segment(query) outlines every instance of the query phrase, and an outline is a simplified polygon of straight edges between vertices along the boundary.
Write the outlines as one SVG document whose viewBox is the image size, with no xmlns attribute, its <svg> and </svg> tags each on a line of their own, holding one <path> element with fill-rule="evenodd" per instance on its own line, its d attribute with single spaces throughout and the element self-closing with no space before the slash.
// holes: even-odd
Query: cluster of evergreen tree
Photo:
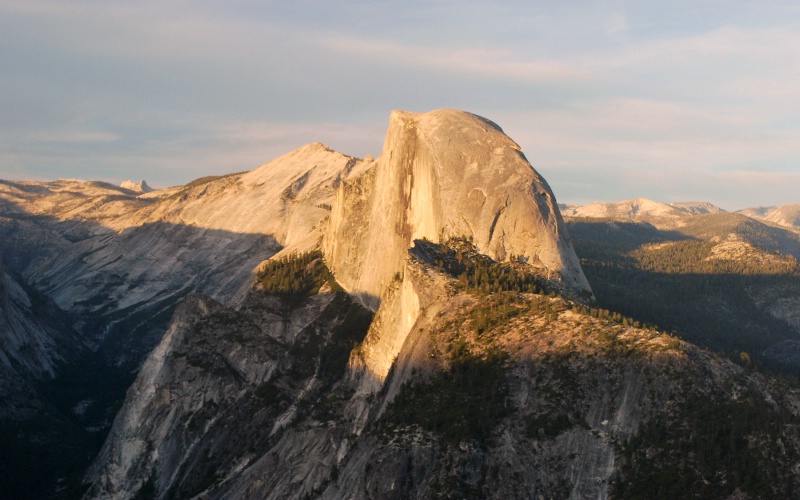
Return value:
<svg viewBox="0 0 800 500">
<path fill-rule="evenodd" d="M 521 306 L 518 294 L 511 292 L 500 292 L 487 297 L 473 308 L 470 313 L 472 327 L 478 335 L 479 335 L 499 325 L 505 324 L 512 318 L 525 311 Z"/>
<path fill-rule="evenodd" d="M 493 350 L 483 357 L 473 354 L 464 340 L 460 339 L 452 344 L 448 356 L 449 367 L 423 382 L 408 381 L 403 384 L 398 394 L 388 405 L 378 424 L 378 429 L 384 436 L 406 427 L 416 426 L 439 435 L 446 442 L 455 445 L 465 440 L 475 440 L 482 445 L 490 436 L 492 431 L 502 418 L 510 414 L 513 408 L 508 405 L 507 396 L 509 391 L 504 366 L 507 354 L 499 350 Z"/>
<path fill-rule="evenodd" d="M 716 243 L 708 241 L 685 240 L 664 245 L 658 248 L 639 248 L 629 253 L 635 267 L 648 271 L 672 274 L 732 274 L 749 276 L 762 275 L 787 275 L 800 276 L 800 267 L 794 257 L 776 255 L 771 258 L 761 259 L 757 258 L 727 259 L 714 258 L 712 251 Z"/>
<path fill-rule="evenodd" d="M 497 262 L 485 255 L 478 253 L 471 241 L 463 238 L 454 238 L 438 244 L 425 240 L 416 241 L 415 254 L 430 263 L 438 270 L 456 278 L 455 287 L 457 291 L 464 291 L 478 296 L 482 301 L 471 310 L 470 316 L 473 329 L 479 335 L 498 326 L 523 313 L 541 315 L 552 321 L 565 309 L 627 327 L 650 327 L 632 316 L 600 307 L 594 307 L 567 299 L 552 300 L 559 296 L 560 290 L 557 285 L 536 272 L 529 266 L 512 258 L 510 262 Z M 534 297 L 523 297 L 521 293 L 534 294 Z"/>
<path fill-rule="evenodd" d="M 335 291 L 341 291 L 341 287 L 335 282 L 334 277 L 325 264 L 321 251 L 316 250 L 299 254 L 293 253 L 275 260 L 268 261 L 258 274 L 257 279 L 263 286 L 267 293 L 279 295 L 288 300 L 297 302 L 317 293 L 326 283 Z"/>
<path fill-rule="evenodd" d="M 474 331 L 479 335 L 499 326 L 506 325 L 509 320 L 522 314 L 529 314 L 542 317 L 548 321 L 555 321 L 561 312 L 568 309 L 578 313 L 626 326 L 641 327 L 640 323 L 631 319 L 604 309 L 591 308 L 567 299 L 560 298 L 553 292 L 546 295 L 540 294 L 524 296 L 516 292 L 505 291 L 482 296 L 480 301 L 470 311 L 471 324 Z"/>
<path fill-rule="evenodd" d="M 727 394 L 693 395 L 683 401 L 676 401 L 676 416 L 661 414 L 646 424 L 622 446 L 624 460 L 612 488 L 613 495 L 620 498 L 731 498 L 743 493 L 752 498 L 797 498 L 797 487 L 777 464 L 795 464 L 800 456 L 800 452 L 788 441 L 780 439 L 777 429 L 795 429 L 794 418 L 788 411 L 771 409 L 763 404 L 763 396 L 749 387 L 738 401 L 732 401 Z M 760 449 L 750 445 L 753 440 L 763 440 Z"/>
<path fill-rule="evenodd" d="M 608 323 L 613 323 L 621 325 L 625 327 L 642 328 L 655 328 L 654 326 L 643 323 L 631 317 L 626 316 L 618 312 L 596 307 L 587 307 L 583 305 L 574 303 L 569 305 L 573 311 L 605 321 Z"/>
<path fill-rule="evenodd" d="M 479 253 L 471 241 L 464 238 L 452 238 L 437 245 L 426 240 L 417 240 L 415 244 L 421 254 L 435 267 L 441 271 L 457 278 L 457 290 L 481 295 L 503 292 L 532 293 L 546 293 L 555 289 L 544 276 L 539 275 L 529 266 L 512 257 L 509 262 L 497 262 L 485 255 Z"/>
</svg>

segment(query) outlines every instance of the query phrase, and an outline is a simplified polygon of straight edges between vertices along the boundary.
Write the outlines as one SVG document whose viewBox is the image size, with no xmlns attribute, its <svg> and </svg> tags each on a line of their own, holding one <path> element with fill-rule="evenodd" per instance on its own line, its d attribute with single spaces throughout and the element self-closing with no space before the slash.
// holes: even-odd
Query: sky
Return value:
<svg viewBox="0 0 800 500">
<path fill-rule="evenodd" d="M 581 204 L 644 197 L 665 202 L 707 200 L 727 209 L 800 202 L 800 3 L 795 0 L 537 1 L 404 0 L 395 1 L 99 0 L 0 0 L 0 178 L 14 180 L 92 179 L 116 183 L 144 179 L 155 188 L 183 184 L 198 177 L 250 170 L 314 140 L 353 157 L 379 156 L 391 109 L 425 112 L 436 108 L 459 108 L 491 119 L 521 146 L 532 165 L 546 178 L 560 203 Z"/>
</svg>

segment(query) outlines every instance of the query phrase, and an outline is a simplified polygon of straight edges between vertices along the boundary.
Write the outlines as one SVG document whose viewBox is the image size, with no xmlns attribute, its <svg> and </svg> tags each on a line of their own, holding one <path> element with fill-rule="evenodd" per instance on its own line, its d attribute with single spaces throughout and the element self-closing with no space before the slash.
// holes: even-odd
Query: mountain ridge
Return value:
<svg viewBox="0 0 800 500">
<path fill-rule="evenodd" d="M 666 225 L 670 223 L 679 223 L 680 219 L 693 215 L 723 213 L 727 211 L 709 202 L 697 201 L 665 203 L 641 197 L 633 199 L 614 202 L 595 202 L 584 205 L 572 205 L 562 204 L 560 208 L 566 217 L 580 217 L 603 218 L 609 217 L 624 218 L 649 221 L 659 225 Z M 796 231 L 800 228 L 800 204 L 785 204 L 780 206 L 756 207 L 738 210 L 732 213 L 740 214 L 759 221 Z"/>
</svg>

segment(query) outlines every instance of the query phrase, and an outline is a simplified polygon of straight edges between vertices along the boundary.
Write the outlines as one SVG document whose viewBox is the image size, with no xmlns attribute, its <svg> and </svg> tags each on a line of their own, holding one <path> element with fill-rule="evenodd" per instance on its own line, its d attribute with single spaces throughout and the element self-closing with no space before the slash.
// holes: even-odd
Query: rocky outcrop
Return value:
<svg viewBox="0 0 800 500">
<path fill-rule="evenodd" d="M 562 299 L 538 295 L 478 295 L 455 292 L 453 280 L 424 261 L 415 258 L 406 262 L 405 276 L 391 283 L 365 341 L 341 351 L 343 331 L 325 325 L 344 325 L 349 297 L 324 293 L 301 304 L 304 316 L 278 305 L 279 299 L 254 290 L 248 301 L 253 306 L 234 312 L 201 297 L 192 297 L 177 312 L 170 333 L 150 357 L 115 424 L 115 430 L 87 479 L 92 485 L 86 498 L 176 497 L 229 498 L 428 498 L 442 496 L 498 498 L 543 497 L 571 498 L 650 497 L 669 492 L 681 498 L 706 490 L 782 496 L 800 481 L 794 462 L 800 447 L 792 421 L 798 417 L 796 392 L 662 333 L 631 326 Z M 416 291 L 418 313 L 384 381 L 375 378 L 364 359 L 370 346 L 386 341 L 378 334 L 396 320 L 408 293 L 403 287 Z M 502 318 L 478 333 L 475 318 L 510 306 Z M 749 459 L 760 472 L 760 480 L 743 481 Z M 310 320 L 296 335 L 267 325 L 288 321 L 290 331 Z M 730 462 L 710 462 L 705 455 L 732 453 Z M 669 470 L 683 470 L 682 482 L 667 480 Z M 768 445 L 780 435 L 782 446 Z"/>
<path fill-rule="evenodd" d="M 89 495 L 110 498 L 128 498 L 131 492 L 139 490 L 150 479 L 159 490 L 171 488 L 176 480 L 186 482 L 191 478 L 175 478 L 182 468 L 198 466 L 206 453 L 231 453 L 233 446 L 221 451 L 220 444 L 212 442 L 209 427 L 220 433 L 224 410 L 237 406 L 248 408 L 251 401 L 241 399 L 247 388 L 254 389 L 270 377 L 280 355 L 279 344 L 262 336 L 255 325 L 207 297 L 192 294 L 176 311 L 171 327 L 156 350 L 150 355 L 129 393 L 111 434 L 96 463 L 103 463 L 103 472 L 89 472 L 97 475 L 95 490 Z M 215 338 L 220 329 L 212 323 L 225 324 L 225 335 Z M 255 410 L 251 420 L 258 426 L 258 416 Z M 200 444 L 199 436 L 207 438 Z M 225 433 L 217 438 L 224 439 Z"/>
<path fill-rule="evenodd" d="M 323 245 L 327 261 L 342 286 L 369 307 L 376 308 L 387 293 L 392 293 L 392 305 L 379 309 L 376 324 L 383 327 L 373 329 L 364 348 L 366 369 L 381 382 L 384 378 L 421 311 L 420 292 L 405 278 L 407 252 L 415 240 L 443 241 L 459 237 L 471 240 L 478 251 L 499 261 L 511 259 L 523 261 L 551 279 L 559 280 L 572 290 L 590 294 L 589 287 L 574 252 L 550 188 L 526 160 L 519 147 L 494 123 L 469 113 L 445 109 L 422 114 L 393 111 L 382 154 L 362 175 L 342 184 L 337 193 Z"/>
<path fill-rule="evenodd" d="M 709 202 L 704 202 L 690 201 L 688 202 L 674 202 L 670 205 L 684 209 L 685 209 L 690 213 L 694 215 L 700 214 L 717 213 L 726 211 Z"/>
<path fill-rule="evenodd" d="M 288 426 L 307 412 L 322 398 L 329 397 L 330 384 L 342 375 L 353 340 L 350 335 L 363 335 L 368 322 L 358 321 L 358 316 L 367 313 L 343 293 L 331 293 L 328 288 L 298 307 L 258 291 L 251 292 L 238 312 L 202 295 L 189 296 L 176 311 L 170 329 L 158 347 L 149 357 L 129 393 L 105 445 L 88 476 L 93 485 L 86 497 L 127 498 L 143 488 L 161 492 L 171 491 L 181 497 L 192 497 L 221 480 L 232 481 L 272 446 L 279 446 Z"/>
<path fill-rule="evenodd" d="M 128 190 L 139 193 L 148 193 L 154 190 L 147 184 L 145 180 L 141 180 L 140 182 L 136 183 L 130 180 L 128 180 L 121 183 L 120 186 L 121 187 Z"/>
<path fill-rule="evenodd" d="M 470 238 L 481 252 L 498 260 L 517 258 L 560 278 L 573 289 L 585 291 L 589 289 L 567 235 L 553 194 L 544 179 L 531 167 L 518 146 L 495 123 L 465 112 L 445 109 L 422 114 L 394 111 L 391 116 L 382 154 L 363 175 L 343 184 L 338 191 L 324 242 L 326 258 L 340 283 L 350 292 L 358 295 L 371 307 L 377 307 L 381 294 L 396 273 L 401 272 L 407 249 L 416 238 L 438 241 L 454 237 Z"/>
</svg>

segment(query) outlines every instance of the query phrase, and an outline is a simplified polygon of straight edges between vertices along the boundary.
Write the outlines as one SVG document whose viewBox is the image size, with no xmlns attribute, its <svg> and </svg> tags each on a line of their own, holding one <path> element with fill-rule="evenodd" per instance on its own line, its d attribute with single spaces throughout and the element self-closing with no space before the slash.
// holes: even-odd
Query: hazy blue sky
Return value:
<svg viewBox="0 0 800 500">
<path fill-rule="evenodd" d="M 0 178 L 48 180 L 64 176 L 120 182 L 143 179 L 157 187 L 180 184 L 201 176 L 248 170 L 306 143 L 319 140 L 346 155 L 379 155 L 390 109 L 421 111 L 445 107 L 465 109 L 495 121 L 522 147 L 531 163 L 546 177 L 560 202 L 612 201 L 642 196 L 662 201 L 709 200 L 727 208 L 800 202 L 800 1 L 671 0 L 539 2 L 425 1 L 218 1 L 0 0 Z"/>
</svg>

